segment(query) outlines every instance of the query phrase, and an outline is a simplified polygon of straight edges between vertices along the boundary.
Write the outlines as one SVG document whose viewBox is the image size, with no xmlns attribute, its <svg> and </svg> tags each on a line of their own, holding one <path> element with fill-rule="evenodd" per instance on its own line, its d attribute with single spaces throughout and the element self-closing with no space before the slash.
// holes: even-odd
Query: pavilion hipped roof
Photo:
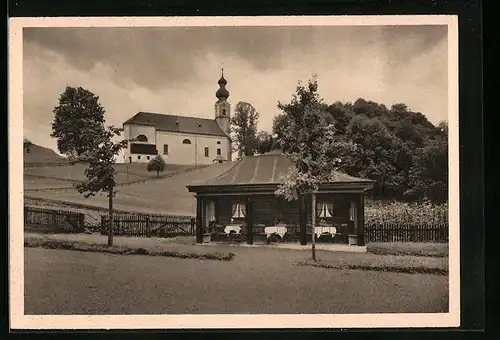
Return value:
<svg viewBox="0 0 500 340">
<path fill-rule="evenodd" d="M 272 153 L 255 156 L 247 156 L 240 160 L 234 163 L 232 167 L 225 172 L 215 177 L 188 187 L 189 191 L 196 192 L 211 188 L 227 188 L 232 187 L 235 189 L 239 188 L 260 187 L 274 187 L 282 183 L 282 177 L 292 165 L 286 157 L 281 152 L 274 152 Z M 335 171 L 332 174 L 332 181 L 328 184 L 329 186 L 342 185 L 356 186 L 365 189 L 370 189 L 373 185 L 374 181 L 347 175 L 341 172 Z"/>
</svg>

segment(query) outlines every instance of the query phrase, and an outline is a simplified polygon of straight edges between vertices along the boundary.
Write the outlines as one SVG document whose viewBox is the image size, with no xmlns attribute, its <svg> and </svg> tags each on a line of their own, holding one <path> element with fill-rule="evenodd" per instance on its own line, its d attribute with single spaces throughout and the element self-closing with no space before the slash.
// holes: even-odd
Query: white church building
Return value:
<svg viewBox="0 0 500 340">
<path fill-rule="evenodd" d="M 216 93 L 217 100 L 214 107 L 214 119 L 191 117 L 157 113 L 139 112 L 123 123 L 124 138 L 130 140 L 124 154 L 125 162 L 147 162 L 160 154 L 168 164 L 191 165 L 206 165 L 218 162 L 231 161 L 230 124 L 231 115 L 230 111 L 231 107 L 228 101 L 229 93 L 226 87 L 227 82 L 223 74 L 218 82 L 219 88 Z"/>
</svg>

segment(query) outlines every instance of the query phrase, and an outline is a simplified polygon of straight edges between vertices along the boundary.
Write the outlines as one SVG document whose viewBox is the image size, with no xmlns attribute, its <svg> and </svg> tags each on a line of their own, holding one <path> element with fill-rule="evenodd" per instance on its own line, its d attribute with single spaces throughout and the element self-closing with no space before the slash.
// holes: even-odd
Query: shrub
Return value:
<svg viewBox="0 0 500 340">
<path fill-rule="evenodd" d="M 424 201 L 420 203 L 388 202 L 373 201 L 365 206 L 365 224 L 393 224 L 416 225 L 425 225 L 448 224 L 448 204 L 434 204 L 428 201 Z"/>
</svg>

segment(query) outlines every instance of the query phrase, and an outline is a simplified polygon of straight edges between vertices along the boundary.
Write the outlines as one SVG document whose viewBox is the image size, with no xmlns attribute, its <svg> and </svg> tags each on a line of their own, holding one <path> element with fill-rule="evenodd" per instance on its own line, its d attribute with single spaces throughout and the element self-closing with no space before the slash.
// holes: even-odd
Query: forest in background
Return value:
<svg viewBox="0 0 500 340">
<path fill-rule="evenodd" d="M 423 113 L 411 111 L 404 103 L 393 104 L 390 108 L 382 104 L 360 98 L 354 102 L 336 102 L 329 104 L 322 101 L 322 111 L 328 122 L 334 126 L 336 139 L 354 144 L 354 152 L 351 148 L 347 151 L 336 150 L 334 157 L 338 157 L 342 160 L 338 169 L 353 176 L 371 179 L 376 181 L 372 195 L 377 200 L 395 200 L 407 202 L 419 202 L 425 200 L 435 203 L 445 203 L 448 199 L 448 123 L 443 121 L 435 125 L 429 121 Z M 287 124 L 288 114 L 282 113 L 274 118 L 272 133 L 263 131 L 257 132 L 258 113 L 249 103 L 241 103 L 235 113 L 232 124 L 236 124 L 235 135 L 246 142 L 236 143 L 240 153 L 248 155 L 265 153 L 281 147 L 279 141 Z M 246 137 L 240 135 L 245 133 Z"/>
</svg>

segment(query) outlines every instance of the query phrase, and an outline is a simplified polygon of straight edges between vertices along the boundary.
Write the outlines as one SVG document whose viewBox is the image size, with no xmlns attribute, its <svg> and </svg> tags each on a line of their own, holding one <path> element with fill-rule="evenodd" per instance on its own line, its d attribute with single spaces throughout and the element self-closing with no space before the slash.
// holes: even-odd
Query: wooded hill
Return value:
<svg viewBox="0 0 500 340">
<path fill-rule="evenodd" d="M 429 121 L 423 113 L 411 111 L 405 104 L 395 104 L 389 109 L 385 105 L 359 98 L 353 103 L 336 102 L 332 104 L 322 104 L 323 112 L 335 127 L 337 138 L 354 143 L 356 152 L 343 152 L 334 149 L 331 153 L 342 159 L 340 169 L 351 175 L 377 180 L 373 194 L 375 198 L 414 201 L 426 199 L 436 202 L 446 202 L 448 197 L 448 126 L 446 122 L 441 122 L 436 126 Z M 280 132 L 286 125 L 287 115 L 281 114 L 275 118 L 273 126 L 274 140 L 266 140 L 265 135 L 259 134 L 259 151 L 264 152 L 271 149 L 280 147 L 276 141 L 280 136 Z"/>
</svg>

